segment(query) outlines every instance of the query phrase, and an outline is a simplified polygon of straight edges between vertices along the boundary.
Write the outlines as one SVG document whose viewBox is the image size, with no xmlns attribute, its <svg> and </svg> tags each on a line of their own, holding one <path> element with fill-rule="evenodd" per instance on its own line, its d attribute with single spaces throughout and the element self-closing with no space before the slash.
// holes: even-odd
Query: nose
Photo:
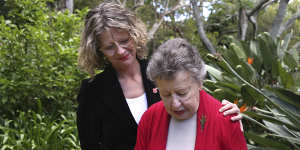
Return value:
<svg viewBox="0 0 300 150">
<path fill-rule="evenodd" d="M 176 95 L 173 95 L 172 98 L 171 106 L 173 110 L 179 111 L 180 110 L 181 106 L 182 105 L 180 101 Z"/>
<path fill-rule="evenodd" d="M 123 54 L 125 52 L 125 48 L 122 47 L 119 43 L 115 42 L 116 48 L 116 53 L 119 55 Z"/>
</svg>

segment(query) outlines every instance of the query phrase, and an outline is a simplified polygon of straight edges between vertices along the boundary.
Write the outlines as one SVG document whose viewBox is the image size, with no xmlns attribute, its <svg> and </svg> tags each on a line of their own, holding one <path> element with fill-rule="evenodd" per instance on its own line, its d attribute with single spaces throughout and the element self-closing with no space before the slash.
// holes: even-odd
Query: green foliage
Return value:
<svg viewBox="0 0 300 150">
<path fill-rule="evenodd" d="M 77 14 L 71 14 L 67 11 L 63 12 L 53 12 L 46 7 L 46 0 L 42 1 L 36 0 L 11 0 L 6 2 L 5 5 L 9 10 L 6 16 L 0 16 L 0 57 L 1 61 L 0 66 L 0 112 L 1 116 L 12 117 L 16 114 L 14 110 L 25 110 L 32 109 L 36 111 L 38 110 L 37 104 L 40 104 L 44 111 L 49 112 L 61 111 L 63 107 L 71 109 L 77 93 L 80 82 L 84 75 L 77 68 L 76 59 L 77 61 L 77 50 L 79 46 L 80 34 L 80 30 L 82 23 L 82 16 L 86 10 L 78 11 Z"/>
<path fill-rule="evenodd" d="M 280 149 L 299 149 L 300 127 L 300 97 L 299 92 L 300 87 L 296 83 L 296 77 L 299 73 L 300 67 L 298 53 L 294 50 L 288 48 L 292 33 L 286 35 L 284 40 L 273 41 L 271 37 L 267 33 L 263 33 L 258 36 L 257 41 L 244 42 L 240 42 L 231 37 L 227 38 L 228 46 L 220 49 L 220 55 L 215 56 L 209 53 L 208 58 L 212 64 L 207 68 L 212 80 L 206 80 L 204 85 L 212 95 L 220 99 L 238 100 L 239 105 L 246 104 L 249 110 L 243 113 L 246 120 L 244 123 L 246 130 L 245 134 L 249 143 L 255 147 L 258 145 L 265 148 Z M 251 58 L 254 60 L 247 60 Z M 216 71 L 218 67 L 220 70 Z"/>
<path fill-rule="evenodd" d="M 32 111 L 26 112 L 20 112 L 18 117 L 13 120 L 0 120 L 0 149 L 3 150 L 54 150 L 52 149 L 59 150 L 67 149 L 69 150 L 80 149 L 79 144 L 76 125 L 75 119 L 75 114 L 62 115 L 58 117 L 52 118 L 46 115 L 36 113 Z"/>
</svg>

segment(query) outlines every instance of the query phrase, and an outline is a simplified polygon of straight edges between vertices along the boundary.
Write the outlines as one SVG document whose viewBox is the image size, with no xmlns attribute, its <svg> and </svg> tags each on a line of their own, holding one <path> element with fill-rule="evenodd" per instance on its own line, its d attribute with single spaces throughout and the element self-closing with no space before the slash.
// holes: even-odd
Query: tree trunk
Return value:
<svg viewBox="0 0 300 150">
<path fill-rule="evenodd" d="M 269 31 L 272 38 L 274 39 L 278 36 L 279 30 L 283 21 L 284 18 L 287 11 L 287 7 L 289 0 L 280 0 L 279 7 L 276 15 L 274 20 L 272 24 L 271 30 Z"/>
<path fill-rule="evenodd" d="M 65 11 L 67 9 L 72 13 L 73 13 L 74 5 L 74 0 L 57 0 L 55 6 L 56 10 L 61 11 Z"/>
<path fill-rule="evenodd" d="M 298 8 L 298 10 L 285 24 L 281 26 L 279 30 L 277 35 L 280 36 L 283 32 L 287 30 L 291 27 L 292 27 L 292 26 L 294 23 L 296 19 L 300 18 L 300 8 Z"/>
<path fill-rule="evenodd" d="M 191 0 L 192 8 L 193 6 L 193 11 L 197 24 L 198 33 L 200 37 L 200 38 L 202 41 L 207 50 L 208 50 L 215 55 L 216 51 L 209 39 L 207 37 L 204 29 L 202 20 L 199 9 L 197 5 L 197 4 L 196 0 Z"/>
<path fill-rule="evenodd" d="M 73 13 L 74 5 L 74 0 L 66 0 L 65 5 L 66 3 L 66 7 L 69 11 L 69 12 Z"/>
<path fill-rule="evenodd" d="M 238 38 L 243 41 L 246 39 L 246 35 L 248 26 L 248 19 L 246 14 L 246 10 L 245 9 L 241 7 L 239 11 L 239 20 L 238 25 L 239 23 L 239 31 Z"/>
<path fill-rule="evenodd" d="M 163 21 L 163 18 L 161 18 L 158 22 L 154 23 L 154 24 L 148 33 L 148 40 L 149 40 L 153 39 L 154 35 L 159 28 Z"/>
</svg>

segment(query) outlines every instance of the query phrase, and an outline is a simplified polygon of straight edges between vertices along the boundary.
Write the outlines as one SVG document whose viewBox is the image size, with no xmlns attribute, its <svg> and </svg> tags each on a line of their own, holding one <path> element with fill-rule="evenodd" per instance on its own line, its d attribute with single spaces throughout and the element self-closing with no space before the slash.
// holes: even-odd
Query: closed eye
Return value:
<svg viewBox="0 0 300 150">
<path fill-rule="evenodd" d="M 179 96 L 184 96 L 188 93 L 178 93 Z"/>
<path fill-rule="evenodd" d="M 114 48 L 114 45 L 108 45 L 110 46 L 106 46 L 103 50 L 110 50 Z"/>
<path fill-rule="evenodd" d="M 120 43 L 121 44 L 127 44 L 129 42 L 130 38 L 126 38 L 128 39 L 121 40 Z"/>
</svg>

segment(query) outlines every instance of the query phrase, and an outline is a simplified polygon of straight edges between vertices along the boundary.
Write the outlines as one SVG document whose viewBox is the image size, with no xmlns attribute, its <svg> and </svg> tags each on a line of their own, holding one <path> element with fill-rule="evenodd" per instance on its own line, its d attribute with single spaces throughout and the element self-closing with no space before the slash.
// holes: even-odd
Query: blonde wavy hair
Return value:
<svg viewBox="0 0 300 150">
<path fill-rule="evenodd" d="M 135 15 L 135 14 L 119 5 L 115 3 L 111 2 L 104 2 L 94 8 L 90 10 L 87 14 L 85 20 L 85 25 L 82 34 L 80 46 L 79 50 L 78 63 L 79 67 L 85 71 L 90 74 L 91 77 L 94 77 L 96 69 L 104 69 L 105 65 L 109 63 L 104 57 L 104 55 L 100 52 L 99 48 L 101 42 L 99 37 L 101 33 L 109 28 L 116 28 L 123 29 L 129 32 L 130 36 L 134 40 L 137 51 L 137 56 L 140 60 L 145 57 L 147 38 L 147 34 L 145 24 L 139 19 Z"/>
</svg>

